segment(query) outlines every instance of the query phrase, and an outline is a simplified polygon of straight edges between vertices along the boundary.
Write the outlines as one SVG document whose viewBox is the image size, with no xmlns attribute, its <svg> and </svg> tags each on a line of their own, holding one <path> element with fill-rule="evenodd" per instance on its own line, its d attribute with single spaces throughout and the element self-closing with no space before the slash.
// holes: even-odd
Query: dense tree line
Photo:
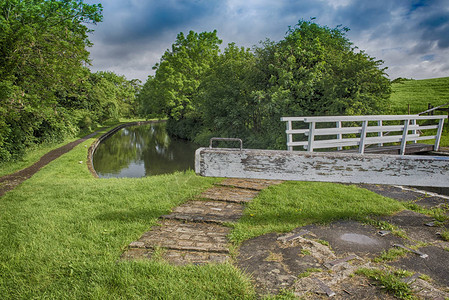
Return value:
<svg viewBox="0 0 449 300">
<path fill-rule="evenodd" d="M 171 49 L 166 51 L 159 64 L 154 67 L 155 75 L 149 77 L 138 97 L 146 116 L 168 117 L 168 128 L 172 134 L 202 143 L 214 136 L 243 138 L 247 147 L 274 148 L 285 148 L 285 125 L 279 120 L 283 116 L 326 115 L 352 115 L 386 113 L 390 91 L 390 83 L 382 66 L 383 62 L 375 59 L 353 46 L 346 36 L 347 28 L 329 28 L 310 21 L 300 21 L 297 25 L 289 29 L 284 39 L 278 42 L 267 40 L 252 50 L 238 47 L 232 42 L 222 52 L 218 49 L 221 42 L 216 32 L 204 32 L 199 34 L 191 31 L 187 36 L 179 34 Z"/>
<path fill-rule="evenodd" d="M 6 161 L 20 157 L 28 146 L 45 142 L 59 141 L 66 137 L 75 135 L 84 130 L 88 130 L 95 125 L 109 119 L 116 119 L 121 116 L 131 116 L 136 113 L 135 94 L 139 87 L 139 81 L 130 81 L 111 72 L 91 73 L 88 68 L 89 62 L 88 47 L 92 45 L 88 39 L 89 30 L 86 24 L 102 22 L 102 7 L 98 4 L 89 5 L 80 0 L 0 0 L 0 161 Z"/>
</svg>

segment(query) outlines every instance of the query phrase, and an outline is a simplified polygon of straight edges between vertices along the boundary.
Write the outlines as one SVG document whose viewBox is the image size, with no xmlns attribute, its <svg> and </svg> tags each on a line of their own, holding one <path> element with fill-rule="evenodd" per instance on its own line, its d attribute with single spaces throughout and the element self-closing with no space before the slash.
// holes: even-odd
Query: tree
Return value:
<svg viewBox="0 0 449 300">
<path fill-rule="evenodd" d="M 217 38 L 217 31 L 197 33 L 190 31 L 186 37 L 183 33 L 178 34 L 177 38 L 171 49 L 166 51 L 162 57 L 160 63 L 155 65 L 155 76 L 149 78 L 143 89 L 140 99 L 146 107 L 146 111 L 148 115 L 164 115 L 171 119 L 178 121 L 186 118 L 188 114 L 195 112 L 197 103 L 196 103 L 198 88 L 204 76 L 208 71 L 213 61 L 218 57 L 220 40 Z"/>
<path fill-rule="evenodd" d="M 0 0 L 0 121 L 0 161 L 20 156 L 26 146 L 32 143 L 59 138 L 76 130 L 69 121 L 70 116 L 65 117 L 67 102 L 78 102 L 78 105 L 84 105 L 85 95 L 76 94 L 81 86 L 87 81 L 89 73 L 85 66 L 89 61 L 87 47 L 91 45 L 87 37 L 89 30 L 84 24 L 101 22 L 101 5 L 89 5 L 80 0 Z"/>
<path fill-rule="evenodd" d="M 276 43 L 268 40 L 252 51 L 235 46 L 232 42 L 221 55 L 218 50 L 218 39 L 215 32 L 198 34 L 192 32 L 186 37 L 181 33 L 170 51 L 166 52 L 156 67 L 156 75 L 148 79 L 139 97 L 148 115 L 169 117 L 168 129 L 182 137 L 203 142 L 211 136 L 244 137 L 246 147 L 273 148 L 285 148 L 285 126 L 280 120 L 282 116 L 370 114 L 385 113 L 390 93 L 390 83 L 381 67 L 382 61 L 376 60 L 353 46 L 346 36 L 347 29 L 339 27 L 333 29 L 311 22 L 301 21 L 294 27 L 289 29 L 284 39 Z"/>
<path fill-rule="evenodd" d="M 311 22 L 301 21 L 294 27 L 289 29 L 285 38 L 278 43 L 266 42 L 260 48 L 256 49 L 260 69 L 265 78 L 266 87 L 256 92 L 260 97 L 262 106 L 267 113 L 263 121 L 266 143 L 267 147 L 283 148 L 285 144 L 284 126 L 278 119 L 283 116 L 326 115 L 355 115 L 381 113 L 386 113 L 390 91 L 390 83 L 385 73 L 385 69 L 380 68 L 382 61 L 376 60 L 365 53 L 357 50 L 345 36 L 348 29 L 339 27 L 333 29 Z"/>
<path fill-rule="evenodd" d="M 203 136 L 197 138 L 200 143 L 214 135 L 218 135 L 224 137 L 237 137 L 248 136 L 251 131 L 256 132 L 260 132 L 261 128 L 262 107 L 258 104 L 258 98 L 254 95 L 253 91 L 257 89 L 260 75 L 256 67 L 256 58 L 252 52 L 248 49 L 237 47 L 234 43 L 230 43 L 222 55 L 219 56 L 212 65 L 210 70 L 202 82 L 199 89 L 201 101 L 200 109 L 205 128 L 202 133 Z"/>
</svg>

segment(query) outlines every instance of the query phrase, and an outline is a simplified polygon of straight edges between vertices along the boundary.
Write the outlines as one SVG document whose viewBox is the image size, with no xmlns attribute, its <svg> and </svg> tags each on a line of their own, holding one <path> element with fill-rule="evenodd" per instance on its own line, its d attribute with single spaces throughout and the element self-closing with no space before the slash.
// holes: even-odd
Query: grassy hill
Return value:
<svg viewBox="0 0 449 300">
<path fill-rule="evenodd" d="M 449 103 L 449 77 L 440 78 L 419 80 L 411 80 L 407 79 L 401 80 L 397 80 L 392 85 L 391 106 L 393 114 L 408 114 L 408 104 L 410 104 L 410 113 L 415 114 L 427 110 L 428 103 L 431 103 L 434 107 Z"/>
<path fill-rule="evenodd" d="M 408 106 L 410 103 L 410 114 L 416 114 L 422 112 L 428 109 L 429 102 L 434 107 L 449 103 L 449 77 L 440 78 L 419 80 L 404 79 L 396 80 L 392 84 L 391 104 L 392 114 L 408 114 Z M 443 128 L 443 132 L 440 146 L 449 147 L 449 126 L 448 121 L 446 121 Z M 435 114 L 446 114 L 446 112 L 435 112 Z M 431 143 L 434 141 L 423 141 L 425 142 Z"/>
</svg>

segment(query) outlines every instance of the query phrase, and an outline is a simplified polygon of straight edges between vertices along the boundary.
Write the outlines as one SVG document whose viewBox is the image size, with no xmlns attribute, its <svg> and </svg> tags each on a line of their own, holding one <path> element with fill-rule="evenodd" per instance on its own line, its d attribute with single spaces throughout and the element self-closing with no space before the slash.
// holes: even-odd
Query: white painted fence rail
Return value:
<svg viewBox="0 0 449 300">
<path fill-rule="evenodd" d="M 293 147 L 297 146 L 301 146 L 309 152 L 313 152 L 314 149 L 331 148 L 336 148 L 339 150 L 346 146 L 358 146 L 358 152 L 363 154 L 365 150 L 365 145 L 377 144 L 381 146 L 385 143 L 401 143 L 400 154 L 404 155 L 407 142 L 412 141 L 414 142 L 422 140 L 435 140 L 434 147 L 434 151 L 438 150 L 444 123 L 444 119 L 449 118 L 444 115 L 421 116 L 417 115 L 368 115 L 366 116 L 329 116 L 307 117 L 284 117 L 280 120 L 286 122 L 287 146 L 289 151 L 293 151 Z M 308 129 L 293 129 L 293 122 L 301 122 L 308 123 Z M 438 124 L 430 125 L 419 125 L 417 121 L 424 121 L 431 120 L 438 121 Z M 293 136 L 301 134 L 307 136 L 307 141 L 294 141 Z M 421 135 L 422 130 L 436 130 L 436 134 L 428 135 Z M 398 121 L 402 123 L 398 125 L 384 125 L 384 121 L 391 123 L 391 121 Z M 333 136 L 336 138 L 326 139 L 315 139 L 319 136 L 324 137 L 329 136 Z M 335 124 L 335 127 L 324 127 L 330 124 Z M 386 133 L 396 133 L 393 135 L 387 135 Z M 362 125 L 351 126 L 355 123 Z M 347 135 L 352 135 L 352 137 L 347 137 Z M 322 124 L 318 127 L 317 128 L 317 124 Z M 359 137 L 353 137 L 354 134 Z"/>
</svg>

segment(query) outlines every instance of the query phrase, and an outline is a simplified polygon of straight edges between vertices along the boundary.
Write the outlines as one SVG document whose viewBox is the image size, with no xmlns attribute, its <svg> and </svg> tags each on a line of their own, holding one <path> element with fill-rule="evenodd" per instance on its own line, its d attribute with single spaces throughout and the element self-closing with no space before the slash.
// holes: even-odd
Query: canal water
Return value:
<svg viewBox="0 0 449 300">
<path fill-rule="evenodd" d="M 172 173 L 176 171 L 184 171 L 190 169 L 194 169 L 194 154 L 198 146 L 190 142 L 170 137 L 166 131 L 166 124 L 162 122 L 143 125 L 126 127 L 120 130 L 100 143 L 95 152 L 93 158 L 93 164 L 96 171 L 100 178 L 123 177 L 142 177 L 155 175 Z"/>
</svg>

